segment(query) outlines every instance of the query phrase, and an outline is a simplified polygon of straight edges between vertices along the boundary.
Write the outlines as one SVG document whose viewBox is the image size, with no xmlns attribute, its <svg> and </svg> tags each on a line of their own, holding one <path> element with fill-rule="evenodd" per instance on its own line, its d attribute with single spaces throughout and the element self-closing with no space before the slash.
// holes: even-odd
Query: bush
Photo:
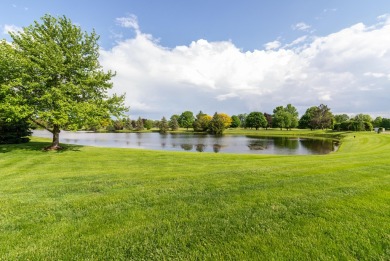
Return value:
<svg viewBox="0 0 390 261">
<path fill-rule="evenodd" d="M 0 144 L 11 144 L 24 143 L 29 142 L 30 139 L 28 138 L 32 133 L 30 130 L 31 126 L 30 125 L 26 119 L 23 119 L 11 121 L 7 121 L 4 119 L 0 119 Z"/>
</svg>

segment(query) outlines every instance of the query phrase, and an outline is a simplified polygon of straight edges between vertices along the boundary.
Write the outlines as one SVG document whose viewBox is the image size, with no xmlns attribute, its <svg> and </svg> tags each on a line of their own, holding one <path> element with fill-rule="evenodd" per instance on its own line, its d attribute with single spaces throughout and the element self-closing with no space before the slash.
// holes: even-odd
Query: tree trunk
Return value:
<svg viewBox="0 0 390 261">
<path fill-rule="evenodd" d="M 51 131 L 53 135 L 53 138 L 51 146 L 47 147 L 46 150 L 57 150 L 62 149 L 60 145 L 59 144 L 59 139 L 60 129 L 58 125 L 54 125 L 53 130 Z"/>
</svg>

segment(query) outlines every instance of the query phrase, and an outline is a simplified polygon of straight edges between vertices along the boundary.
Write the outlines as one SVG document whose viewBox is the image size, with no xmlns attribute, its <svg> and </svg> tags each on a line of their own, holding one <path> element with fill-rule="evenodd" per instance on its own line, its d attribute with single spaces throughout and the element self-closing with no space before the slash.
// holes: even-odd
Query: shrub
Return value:
<svg viewBox="0 0 390 261">
<path fill-rule="evenodd" d="M 29 141 L 31 139 L 27 138 L 33 133 L 30 130 L 30 126 L 29 122 L 25 119 L 14 120 L 12 121 L 7 121 L 4 119 L 0 119 L 0 144 L 6 144 L 25 143 Z"/>
</svg>

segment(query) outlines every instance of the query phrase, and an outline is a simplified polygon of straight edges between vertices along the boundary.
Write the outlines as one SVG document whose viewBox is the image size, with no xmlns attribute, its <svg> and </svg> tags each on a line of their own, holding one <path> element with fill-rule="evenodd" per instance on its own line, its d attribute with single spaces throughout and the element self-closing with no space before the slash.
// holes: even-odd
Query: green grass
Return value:
<svg viewBox="0 0 390 261">
<path fill-rule="evenodd" d="M 369 133 L 344 134 L 342 145 L 338 152 L 325 155 L 302 156 L 250 155 L 155 151 L 66 146 L 66 150 L 59 152 L 44 152 L 40 149 L 48 144 L 47 140 L 35 138 L 29 144 L 0 146 L 0 260 L 7 260 L 376 260 L 390 260 L 390 135 Z M 318 137 L 325 132 L 317 132 Z"/>
</svg>

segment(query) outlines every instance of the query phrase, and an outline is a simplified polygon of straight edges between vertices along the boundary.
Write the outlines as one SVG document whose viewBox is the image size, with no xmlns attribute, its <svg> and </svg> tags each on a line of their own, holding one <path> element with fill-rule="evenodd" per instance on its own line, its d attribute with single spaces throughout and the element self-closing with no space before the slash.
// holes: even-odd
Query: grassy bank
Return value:
<svg viewBox="0 0 390 261">
<path fill-rule="evenodd" d="M 66 150 L 59 152 L 44 152 L 40 149 L 47 145 L 46 140 L 34 138 L 30 144 L 0 146 L 0 259 L 5 260 L 122 260 L 136 259 L 159 260 L 167 259 L 190 260 L 249 260 L 253 259 L 298 260 L 390 260 L 390 135 L 368 133 L 346 134 L 338 152 L 327 155 L 300 156 L 240 155 L 176 152 L 168 152 L 67 146 Z"/>
</svg>

